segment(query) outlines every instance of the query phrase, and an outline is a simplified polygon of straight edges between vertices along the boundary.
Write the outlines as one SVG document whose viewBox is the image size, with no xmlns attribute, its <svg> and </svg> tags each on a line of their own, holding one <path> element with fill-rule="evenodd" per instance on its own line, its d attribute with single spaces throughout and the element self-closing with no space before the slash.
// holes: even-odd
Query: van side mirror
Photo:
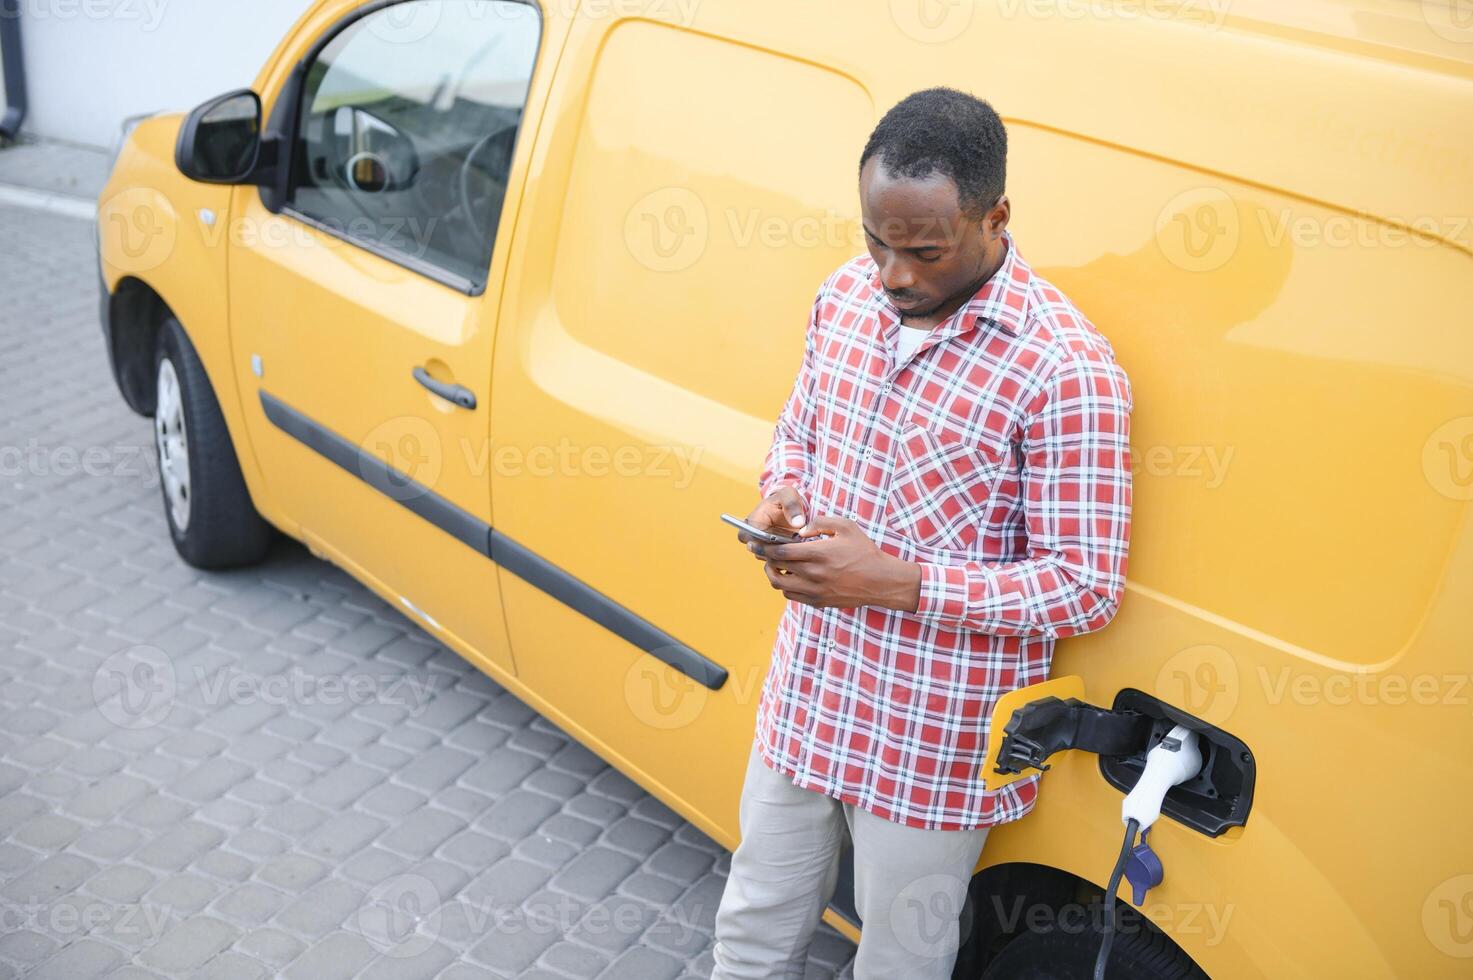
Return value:
<svg viewBox="0 0 1473 980">
<path fill-rule="evenodd" d="M 191 111 L 182 123 L 176 148 L 176 165 L 185 176 L 200 182 L 224 184 L 260 183 L 274 161 L 266 158 L 275 154 L 264 151 L 261 133 L 261 101 L 254 91 L 238 90 L 211 99 Z"/>
</svg>

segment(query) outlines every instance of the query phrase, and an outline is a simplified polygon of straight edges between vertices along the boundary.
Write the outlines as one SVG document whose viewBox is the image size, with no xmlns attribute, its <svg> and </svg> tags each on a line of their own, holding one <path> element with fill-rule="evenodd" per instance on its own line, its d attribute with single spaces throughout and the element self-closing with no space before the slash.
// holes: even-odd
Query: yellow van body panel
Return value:
<svg viewBox="0 0 1473 980">
<path fill-rule="evenodd" d="M 345 244 L 302 260 L 240 250 L 238 234 L 302 231 L 262 207 L 256 189 L 196 185 L 173 167 L 179 116 L 155 117 L 135 129 L 99 202 L 100 249 L 108 289 L 131 277 L 151 286 L 186 327 L 213 381 L 257 509 L 401 608 L 405 581 L 426 589 L 418 622 L 728 847 L 737 844 L 740 781 L 782 602 L 717 515 L 749 511 L 774 418 L 794 379 L 812 295 L 828 272 L 859 251 L 857 156 L 879 114 L 911 91 L 944 83 L 990 99 L 1008 122 L 1012 232 L 1029 263 L 1068 294 L 1111 341 L 1134 386 L 1135 511 L 1127 598 L 1108 629 L 1058 644 L 1054 676 L 1080 675 L 1094 704 L 1136 687 L 1243 739 L 1257 758 L 1258 781 L 1248 824 L 1212 839 L 1164 818 L 1151 834 L 1168 872 L 1144 912 L 1213 977 L 1458 977 L 1473 954 L 1473 698 L 1467 643 L 1473 634 L 1473 227 L 1473 48 L 1450 7 L 1384 2 L 1090 4 L 1053 0 L 944 5 L 745 2 L 627 5 L 585 3 L 550 4 L 486 291 L 471 299 Z M 445 531 L 338 478 L 314 492 L 262 411 L 248 355 L 278 332 L 265 380 L 339 362 L 353 369 L 322 373 L 321 403 L 342 405 L 346 437 L 368 447 L 373 423 L 432 424 L 445 442 L 433 486 L 512 540 L 727 669 L 725 684 L 708 689 L 484 556 L 444 551 Z M 1045 777 L 1035 812 L 992 833 L 979 865 L 1046 864 L 1102 885 L 1119 843 L 1119 797 L 1086 753 L 1069 753 Z M 447 421 L 433 399 L 394 400 L 353 380 L 361 371 L 403 371 L 436 351 L 476 364 L 480 410 Z M 254 81 L 268 115 L 295 61 L 361 0 L 327 0 L 307 11 Z M 345 348 L 351 301 L 365 317 L 431 325 L 370 356 Z M 280 333 L 288 312 L 326 322 L 318 333 Z M 477 468 L 450 450 L 462 438 L 489 452 Z M 418 553 L 444 556 L 453 574 L 412 565 Z"/>
</svg>

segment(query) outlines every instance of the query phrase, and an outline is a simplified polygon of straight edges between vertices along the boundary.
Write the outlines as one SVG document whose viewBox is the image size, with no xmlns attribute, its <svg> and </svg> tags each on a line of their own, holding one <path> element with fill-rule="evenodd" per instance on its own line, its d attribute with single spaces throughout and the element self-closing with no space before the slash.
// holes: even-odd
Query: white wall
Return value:
<svg viewBox="0 0 1473 980">
<path fill-rule="evenodd" d="M 312 0 L 19 0 L 29 105 L 23 133 L 104 147 L 111 146 L 122 118 L 143 112 L 188 108 L 221 92 L 250 85 L 271 51 Z"/>
</svg>

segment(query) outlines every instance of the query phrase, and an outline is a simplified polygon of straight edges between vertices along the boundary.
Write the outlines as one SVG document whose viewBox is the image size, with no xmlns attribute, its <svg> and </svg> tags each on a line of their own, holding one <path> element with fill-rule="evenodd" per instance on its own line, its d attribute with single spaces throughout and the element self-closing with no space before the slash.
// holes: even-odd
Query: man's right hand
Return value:
<svg viewBox="0 0 1473 980">
<path fill-rule="evenodd" d="M 798 532 L 807 522 L 803 500 L 796 488 L 789 484 L 782 484 L 775 489 L 747 516 L 746 521 L 759 527 L 773 527 Z M 738 531 L 738 539 L 751 549 L 755 540 L 742 531 Z"/>
</svg>

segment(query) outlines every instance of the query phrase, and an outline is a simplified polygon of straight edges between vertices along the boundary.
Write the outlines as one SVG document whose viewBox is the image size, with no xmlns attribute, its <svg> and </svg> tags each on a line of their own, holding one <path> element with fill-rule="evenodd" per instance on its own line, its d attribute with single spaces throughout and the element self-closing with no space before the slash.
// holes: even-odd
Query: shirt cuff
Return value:
<svg viewBox="0 0 1473 980">
<path fill-rule="evenodd" d="M 959 623 L 966 618 L 968 607 L 969 587 L 967 571 L 961 566 L 922 561 L 918 563 L 921 570 L 918 605 L 914 613 L 917 617 L 943 624 Z"/>
</svg>

